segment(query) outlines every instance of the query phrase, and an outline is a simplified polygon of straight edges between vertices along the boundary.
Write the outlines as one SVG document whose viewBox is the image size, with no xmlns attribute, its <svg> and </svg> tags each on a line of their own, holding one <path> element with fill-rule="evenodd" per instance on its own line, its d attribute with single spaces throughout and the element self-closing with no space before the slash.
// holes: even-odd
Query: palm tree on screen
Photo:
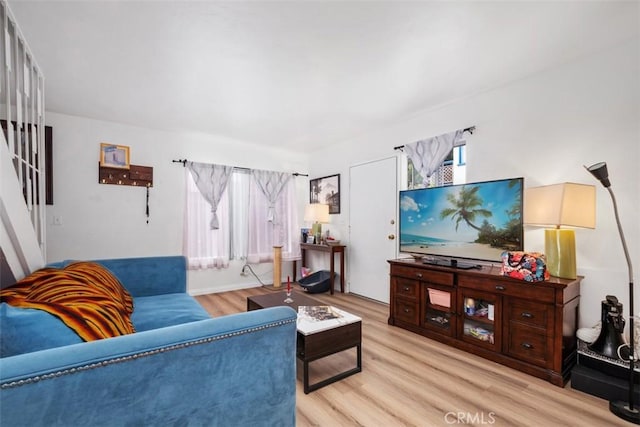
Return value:
<svg viewBox="0 0 640 427">
<path fill-rule="evenodd" d="M 483 200 L 476 194 L 480 187 L 476 186 L 470 188 L 463 186 L 458 194 L 451 193 L 447 194 L 447 199 L 453 207 L 443 209 L 440 213 L 440 218 L 443 219 L 450 216 L 452 220 L 455 219 L 456 225 L 455 229 L 458 230 L 460 223 L 464 221 L 468 225 L 479 232 L 481 229 L 473 223 L 480 217 L 491 217 L 493 212 L 482 208 Z"/>
</svg>

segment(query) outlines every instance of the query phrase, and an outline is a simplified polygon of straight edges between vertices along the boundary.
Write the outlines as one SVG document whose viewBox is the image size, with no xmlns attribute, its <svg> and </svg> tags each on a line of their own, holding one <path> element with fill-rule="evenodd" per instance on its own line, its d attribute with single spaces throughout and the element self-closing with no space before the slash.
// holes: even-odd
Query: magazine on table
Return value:
<svg viewBox="0 0 640 427">
<path fill-rule="evenodd" d="M 330 329 L 343 325 L 356 322 L 362 320 L 356 316 L 332 306 L 298 306 L 298 320 L 297 324 L 298 330 L 305 335 Z"/>
<path fill-rule="evenodd" d="M 341 318 L 342 316 L 334 307 L 328 306 L 300 306 L 298 311 L 298 315 L 306 320 L 314 322 L 333 319 Z"/>
</svg>

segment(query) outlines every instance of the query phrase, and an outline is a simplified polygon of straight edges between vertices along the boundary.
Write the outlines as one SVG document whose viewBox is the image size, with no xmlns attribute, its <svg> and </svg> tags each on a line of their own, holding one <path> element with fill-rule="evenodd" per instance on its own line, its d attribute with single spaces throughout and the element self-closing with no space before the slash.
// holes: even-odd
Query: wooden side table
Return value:
<svg viewBox="0 0 640 427">
<path fill-rule="evenodd" d="M 344 293 L 344 255 L 346 246 L 337 244 L 328 245 L 326 244 L 316 244 L 300 243 L 301 255 L 301 263 L 303 267 L 306 263 L 306 250 L 325 252 L 329 253 L 330 259 L 330 293 L 334 295 L 335 264 L 334 254 L 339 254 L 340 258 L 340 289 L 341 293 Z M 294 283 L 296 280 L 297 268 L 295 259 L 293 262 L 293 271 L 294 269 L 293 277 Z"/>
</svg>

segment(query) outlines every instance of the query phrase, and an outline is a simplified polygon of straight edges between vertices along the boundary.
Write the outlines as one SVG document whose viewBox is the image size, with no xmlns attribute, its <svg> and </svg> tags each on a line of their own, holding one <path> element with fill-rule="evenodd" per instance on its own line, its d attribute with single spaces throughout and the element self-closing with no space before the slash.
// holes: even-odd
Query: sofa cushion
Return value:
<svg viewBox="0 0 640 427">
<path fill-rule="evenodd" d="M 124 258 L 93 260 L 109 269 L 120 281 L 133 297 L 148 296 L 173 293 L 186 292 L 186 258 L 182 256 L 158 256 L 154 257 L 132 258 Z M 71 260 L 66 260 L 49 264 L 48 266 L 61 268 L 75 261 Z"/>
<path fill-rule="evenodd" d="M 137 332 L 139 332 L 201 320 L 210 319 L 211 317 L 195 299 L 186 293 L 175 293 L 173 294 L 167 294 L 134 298 L 135 309 L 131 317 L 131 319 Z"/>
<path fill-rule="evenodd" d="M 2 303 L 0 307 L 0 357 L 7 357 L 15 355 L 83 342 L 79 336 L 56 317 L 38 309 L 18 308 Z"/>
<path fill-rule="evenodd" d="M 0 300 L 16 307 L 40 309 L 56 316 L 86 341 L 112 337 L 135 332 L 130 317 L 133 310 L 133 299 L 115 276 L 104 266 L 91 262 L 76 262 L 61 269 L 53 268 L 45 268 L 38 270 L 11 286 L 0 291 Z"/>
</svg>

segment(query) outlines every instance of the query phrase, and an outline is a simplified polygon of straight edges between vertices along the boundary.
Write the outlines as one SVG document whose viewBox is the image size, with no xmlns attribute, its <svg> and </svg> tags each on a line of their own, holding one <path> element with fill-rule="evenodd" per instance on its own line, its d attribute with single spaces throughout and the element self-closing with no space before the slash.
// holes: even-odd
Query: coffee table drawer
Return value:
<svg viewBox="0 0 640 427">
<path fill-rule="evenodd" d="M 297 356 L 301 359 L 310 361 L 360 345 L 361 341 L 361 322 L 357 322 L 309 335 L 297 334 Z"/>
</svg>

